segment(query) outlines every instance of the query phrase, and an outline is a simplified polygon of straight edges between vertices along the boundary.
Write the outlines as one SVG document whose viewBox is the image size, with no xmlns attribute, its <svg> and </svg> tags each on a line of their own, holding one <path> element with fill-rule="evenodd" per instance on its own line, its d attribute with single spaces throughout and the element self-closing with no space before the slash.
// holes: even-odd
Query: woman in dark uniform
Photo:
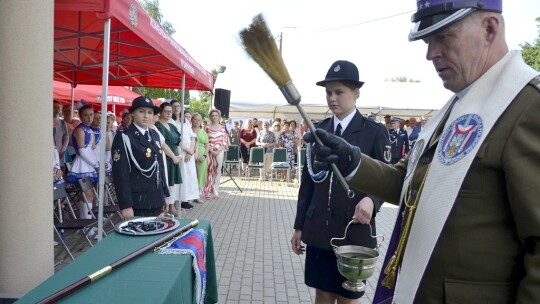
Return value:
<svg viewBox="0 0 540 304">
<path fill-rule="evenodd" d="M 155 113 L 159 112 L 159 108 L 154 105 L 149 97 L 141 96 L 134 100 L 130 109 L 130 114 L 133 118 L 133 123 L 123 132 L 115 136 L 112 147 L 113 173 L 113 179 L 123 219 L 127 220 L 137 216 L 158 216 L 162 211 L 165 204 L 165 197 L 169 197 L 169 191 L 166 183 L 165 172 L 159 135 L 156 131 L 148 128 Z"/>
<path fill-rule="evenodd" d="M 330 243 L 331 238 L 343 237 L 347 224 L 352 220 L 356 223 L 349 227 L 346 239 L 342 242 L 335 242 L 335 245 L 356 245 L 374 248 L 377 240 L 371 237 L 370 224 L 375 235 L 375 215 L 382 203 L 379 199 L 354 190 L 354 197 L 350 199 L 331 170 L 318 172 L 313 166 L 313 160 L 308 158 L 304 170 L 298 196 L 297 211 L 291 243 L 293 251 L 299 255 L 304 253 L 302 242 L 306 244 L 305 281 L 307 285 L 316 289 L 316 303 L 352 303 L 358 303 L 364 292 L 354 292 L 344 289 L 341 284 L 346 280 L 338 271 L 336 257 Z M 373 158 L 383 160 L 383 152 L 389 140 L 384 126 L 362 116 L 356 109 L 356 101 L 360 93 L 359 89 L 363 84 L 359 79 L 358 69 L 353 63 L 346 61 L 337 61 L 329 69 L 325 80 L 316 83 L 326 88 L 326 99 L 333 116 L 317 124 L 317 128 L 321 128 L 340 136 L 350 143 L 359 147 Z"/>
</svg>

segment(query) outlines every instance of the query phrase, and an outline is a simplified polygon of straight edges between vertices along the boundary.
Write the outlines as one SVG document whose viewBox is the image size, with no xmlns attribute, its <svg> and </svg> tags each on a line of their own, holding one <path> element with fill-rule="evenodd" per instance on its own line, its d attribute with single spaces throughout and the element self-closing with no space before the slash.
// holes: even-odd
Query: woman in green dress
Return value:
<svg viewBox="0 0 540 304">
<path fill-rule="evenodd" d="M 168 103 L 162 103 L 160 107 L 160 113 L 159 120 L 154 124 L 165 138 L 165 142 L 170 148 L 175 155 L 179 155 L 178 146 L 181 141 L 181 136 L 175 125 L 168 122 L 172 115 L 172 106 Z M 170 212 L 174 214 L 176 212 L 175 203 L 179 204 L 180 190 L 180 185 L 182 181 L 179 164 L 174 164 L 174 161 L 168 155 L 166 159 L 168 182 L 170 196 L 166 200 Z"/>
<path fill-rule="evenodd" d="M 199 190 L 204 186 L 207 176 L 208 159 L 209 145 L 209 139 L 207 134 L 205 130 L 201 128 L 202 122 L 202 118 L 200 114 L 194 113 L 191 120 L 193 132 L 198 136 L 196 136 L 197 148 L 197 155 L 195 159 L 196 163 L 197 170 L 197 174 Z"/>
</svg>

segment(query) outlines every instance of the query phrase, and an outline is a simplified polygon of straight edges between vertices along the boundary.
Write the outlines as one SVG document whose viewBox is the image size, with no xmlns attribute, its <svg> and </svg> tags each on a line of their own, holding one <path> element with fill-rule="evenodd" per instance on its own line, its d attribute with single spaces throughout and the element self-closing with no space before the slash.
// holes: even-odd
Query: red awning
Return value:
<svg viewBox="0 0 540 304">
<path fill-rule="evenodd" d="M 118 112 L 125 108 L 130 107 L 134 99 L 140 96 L 140 95 L 124 87 L 118 86 L 108 86 L 107 108 L 109 111 Z M 102 100 L 102 86 L 98 85 L 79 85 L 73 90 L 74 94 L 74 101 L 77 102 L 83 99 L 95 106 L 100 105 Z M 71 101 L 71 85 L 68 83 L 57 81 L 53 81 L 53 98 L 63 104 L 69 104 Z M 162 102 L 153 98 L 154 104 L 158 105 Z"/>
<path fill-rule="evenodd" d="M 196 62 L 177 42 L 173 40 L 159 24 L 147 15 L 145 11 L 133 0 L 55 0 L 54 37 L 54 79 L 75 84 L 102 84 L 102 78 L 104 31 L 104 19 L 111 17 L 109 86 L 139 86 L 182 89 L 182 76 L 184 72 L 186 77 L 185 90 L 213 91 L 213 75 Z"/>
</svg>

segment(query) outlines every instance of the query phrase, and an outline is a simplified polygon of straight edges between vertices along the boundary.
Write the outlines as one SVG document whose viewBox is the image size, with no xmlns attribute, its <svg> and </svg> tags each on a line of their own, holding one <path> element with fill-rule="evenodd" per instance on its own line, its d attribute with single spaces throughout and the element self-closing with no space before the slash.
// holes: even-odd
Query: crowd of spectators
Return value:
<svg viewBox="0 0 540 304">
<path fill-rule="evenodd" d="M 221 119 L 221 113 L 215 109 L 211 110 L 208 117 L 208 122 L 198 113 L 191 114 L 186 108 L 183 112 L 185 121 L 181 122 L 182 109 L 179 101 L 174 100 L 162 104 L 160 113 L 155 115 L 153 128 L 159 132 L 162 147 L 167 180 L 171 196 L 167 200 L 167 210 L 174 213 L 182 209 L 191 209 L 197 203 L 219 198 L 219 186 L 225 153 L 230 145 L 239 145 L 242 166 L 236 169 L 246 176 L 251 149 L 256 146 L 265 148 L 265 167 L 260 177 L 260 181 L 269 179 L 271 174 L 270 166 L 275 148 L 286 148 L 287 161 L 292 169 L 298 151 L 303 145 L 303 134 L 309 129 L 304 121 L 299 126 L 296 121 L 277 118 L 270 120 L 263 120 L 255 117 L 243 120 Z M 124 131 L 132 122 L 132 115 L 127 111 L 122 111 L 118 117 L 113 113 L 107 112 L 107 132 L 100 132 L 101 113 L 82 102 L 73 110 L 69 105 L 63 106 L 55 100 L 53 106 L 53 157 L 53 177 L 56 182 L 64 182 L 59 170 L 63 169 L 65 179 L 70 183 L 76 184 L 79 179 L 90 176 L 95 184 L 98 178 L 97 169 L 99 165 L 99 146 L 102 141 L 106 146 L 106 173 L 111 174 L 111 146 L 114 136 Z M 418 121 L 413 117 L 407 120 L 400 119 L 399 128 L 407 133 L 409 148 L 413 145 L 427 119 L 423 117 Z M 86 218 L 90 216 L 83 203 L 79 202 L 81 217 Z M 389 130 L 392 130 L 392 118 L 388 116 L 384 118 Z M 93 193 L 87 192 L 88 201 L 93 201 Z M 70 170 L 66 170 L 65 162 L 69 164 Z"/>
<path fill-rule="evenodd" d="M 416 117 L 411 117 L 408 119 L 393 117 L 390 115 L 384 115 L 384 123 L 389 131 L 390 130 L 397 128 L 392 125 L 392 120 L 399 120 L 399 129 L 405 131 L 407 134 L 408 140 L 408 144 L 409 148 L 412 148 L 424 126 L 428 122 L 428 118 L 422 115 L 418 121 Z"/>
</svg>

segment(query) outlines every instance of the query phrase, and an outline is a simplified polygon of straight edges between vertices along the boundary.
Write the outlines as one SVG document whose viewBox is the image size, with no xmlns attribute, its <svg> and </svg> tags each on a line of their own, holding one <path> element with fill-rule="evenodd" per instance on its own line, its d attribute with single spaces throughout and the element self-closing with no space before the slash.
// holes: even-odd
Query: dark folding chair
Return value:
<svg viewBox="0 0 540 304">
<path fill-rule="evenodd" d="M 78 219 L 75 214 L 68 196 L 65 190 L 65 184 L 53 185 L 53 198 L 57 205 L 57 213 L 55 214 L 54 225 L 54 230 L 60 242 L 67 252 L 73 261 L 74 257 L 65 240 L 65 235 L 59 231 L 68 230 L 73 230 L 80 231 L 83 235 L 90 246 L 94 246 L 88 235 L 92 228 L 97 226 L 97 219 Z M 64 216 L 64 204 L 68 205 L 69 212 L 68 216 Z"/>
<path fill-rule="evenodd" d="M 240 177 L 241 173 L 241 168 L 242 162 L 240 157 L 239 146 L 237 145 L 230 145 L 225 153 L 224 158 L 222 169 L 223 171 L 222 176 L 228 175 L 229 179 L 227 180 L 223 180 L 219 183 L 222 184 L 232 180 L 240 192 L 242 192 L 242 190 L 236 182 L 232 176 L 231 169 L 233 165 L 236 165 L 238 177 Z"/>
<path fill-rule="evenodd" d="M 92 208 L 93 204 L 88 199 L 86 195 L 86 191 L 91 189 L 93 192 L 95 198 L 97 198 L 98 194 L 92 182 L 90 176 L 79 180 L 79 184 L 81 189 L 81 194 L 83 198 L 84 202 L 87 207 L 87 210 L 91 210 L 89 212 L 93 219 L 97 219 L 97 215 L 99 211 L 99 206 L 93 207 Z M 118 205 L 111 204 L 109 205 L 104 205 L 103 207 L 104 221 L 108 221 L 113 228 L 115 224 L 112 220 L 112 217 L 114 214 L 121 215 L 120 210 Z M 104 229 L 104 233 L 107 234 L 107 233 Z"/>
<path fill-rule="evenodd" d="M 286 180 L 288 184 L 290 177 L 290 175 L 291 167 L 288 161 L 286 152 L 287 153 L 285 148 L 275 148 L 273 152 L 273 160 L 271 165 L 270 166 L 271 172 L 271 176 L 270 180 L 273 181 L 273 178 L 276 174 L 276 170 L 286 170 Z"/>
<path fill-rule="evenodd" d="M 233 166 L 231 165 L 236 165 L 237 169 L 238 177 L 242 176 L 241 175 L 241 169 L 242 161 L 240 155 L 240 150 L 238 145 L 229 145 L 228 150 L 225 155 L 223 165 L 228 167 L 229 171 L 227 172 L 233 172 L 229 169 Z"/>
<path fill-rule="evenodd" d="M 263 178 L 264 174 L 265 167 L 264 156 L 264 148 L 260 147 L 254 147 L 250 149 L 249 156 L 249 161 L 247 165 L 246 179 L 247 178 L 249 178 L 250 169 L 259 169 L 260 174 L 260 178 Z"/>
</svg>

